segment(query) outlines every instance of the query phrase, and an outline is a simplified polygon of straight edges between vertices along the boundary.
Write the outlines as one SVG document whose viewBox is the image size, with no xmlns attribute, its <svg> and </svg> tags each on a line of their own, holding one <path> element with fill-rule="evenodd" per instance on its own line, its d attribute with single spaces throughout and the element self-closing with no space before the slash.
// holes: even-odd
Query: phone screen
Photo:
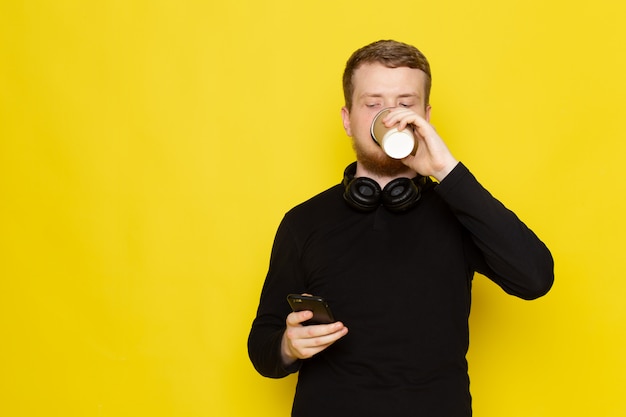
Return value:
<svg viewBox="0 0 626 417">
<path fill-rule="evenodd" d="M 303 325 L 318 324 L 326 324 L 334 322 L 335 320 L 328 304 L 322 297 L 296 294 L 288 294 L 287 299 L 291 307 L 294 312 L 308 310 L 313 312 L 313 318 L 307 321 L 302 323 Z"/>
</svg>

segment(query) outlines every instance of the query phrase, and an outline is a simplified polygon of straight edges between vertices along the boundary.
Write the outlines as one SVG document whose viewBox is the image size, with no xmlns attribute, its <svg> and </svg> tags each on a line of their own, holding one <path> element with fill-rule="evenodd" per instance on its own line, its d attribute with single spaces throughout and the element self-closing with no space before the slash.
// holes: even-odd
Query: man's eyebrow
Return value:
<svg viewBox="0 0 626 417">
<path fill-rule="evenodd" d="M 360 97 L 382 97 L 382 94 L 378 93 L 370 93 L 366 92 L 362 94 L 361 93 Z"/>
</svg>

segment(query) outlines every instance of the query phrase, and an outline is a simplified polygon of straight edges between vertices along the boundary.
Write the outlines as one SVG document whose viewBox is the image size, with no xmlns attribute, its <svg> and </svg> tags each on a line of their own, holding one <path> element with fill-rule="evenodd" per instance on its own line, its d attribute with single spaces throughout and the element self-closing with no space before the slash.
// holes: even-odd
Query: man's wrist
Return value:
<svg viewBox="0 0 626 417">
<path fill-rule="evenodd" d="M 286 331 L 283 334 L 281 342 L 281 347 L 280 351 L 281 353 L 281 359 L 283 367 L 287 368 L 294 364 L 297 360 L 297 358 L 291 355 L 288 343 Z"/>
<path fill-rule="evenodd" d="M 444 168 L 438 171 L 433 174 L 433 177 L 439 182 L 443 181 L 448 174 L 457 166 L 459 162 L 455 159 L 451 159 L 448 163 L 445 164 Z"/>
</svg>

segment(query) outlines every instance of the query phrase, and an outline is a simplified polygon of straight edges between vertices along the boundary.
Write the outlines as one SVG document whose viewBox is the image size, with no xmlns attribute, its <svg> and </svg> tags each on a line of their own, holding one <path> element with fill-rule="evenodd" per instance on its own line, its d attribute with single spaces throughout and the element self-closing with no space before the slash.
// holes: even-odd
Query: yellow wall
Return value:
<svg viewBox="0 0 626 417">
<path fill-rule="evenodd" d="M 353 153 L 339 121 L 342 98 L 340 78 L 346 58 L 355 48 L 384 37 L 416 44 L 430 58 L 434 73 L 433 122 L 452 149 L 496 196 L 517 212 L 549 245 L 556 260 L 557 281 L 550 295 L 531 304 L 507 296 L 481 276 L 475 279 L 470 366 L 476 415 L 483 417 L 626 416 L 626 363 L 625 146 L 626 56 L 623 1 L 466 0 L 381 2 L 368 0 L 298 2 L 289 0 L 201 1 L 15 1 L 3 0 L 0 13 L 0 416 L 288 416 L 295 378 L 276 381 L 259 377 L 248 362 L 245 343 L 266 269 L 275 229 L 287 208 L 338 182 Z"/>
</svg>

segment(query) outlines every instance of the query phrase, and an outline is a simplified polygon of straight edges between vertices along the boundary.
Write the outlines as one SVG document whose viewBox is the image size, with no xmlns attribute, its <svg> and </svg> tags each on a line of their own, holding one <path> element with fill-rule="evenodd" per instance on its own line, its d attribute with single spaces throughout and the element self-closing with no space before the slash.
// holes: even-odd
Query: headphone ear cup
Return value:
<svg viewBox="0 0 626 417">
<path fill-rule="evenodd" d="M 354 208 L 360 211 L 371 211 L 377 208 L 381 202 L 381 189 L 377 182 L 372 179 L 365 177 L 359 177 L 345 184 L 344 199 Z"/>
<path fill-rule="evenodd" d="M 409 178 L 397 178 L 387 184 L 382 191 L 381 199 L 384 206 L 391 211 L 398 212 L 406 211 L 416 205 L 422 195 L 417 184 Z"/>
</svg>

